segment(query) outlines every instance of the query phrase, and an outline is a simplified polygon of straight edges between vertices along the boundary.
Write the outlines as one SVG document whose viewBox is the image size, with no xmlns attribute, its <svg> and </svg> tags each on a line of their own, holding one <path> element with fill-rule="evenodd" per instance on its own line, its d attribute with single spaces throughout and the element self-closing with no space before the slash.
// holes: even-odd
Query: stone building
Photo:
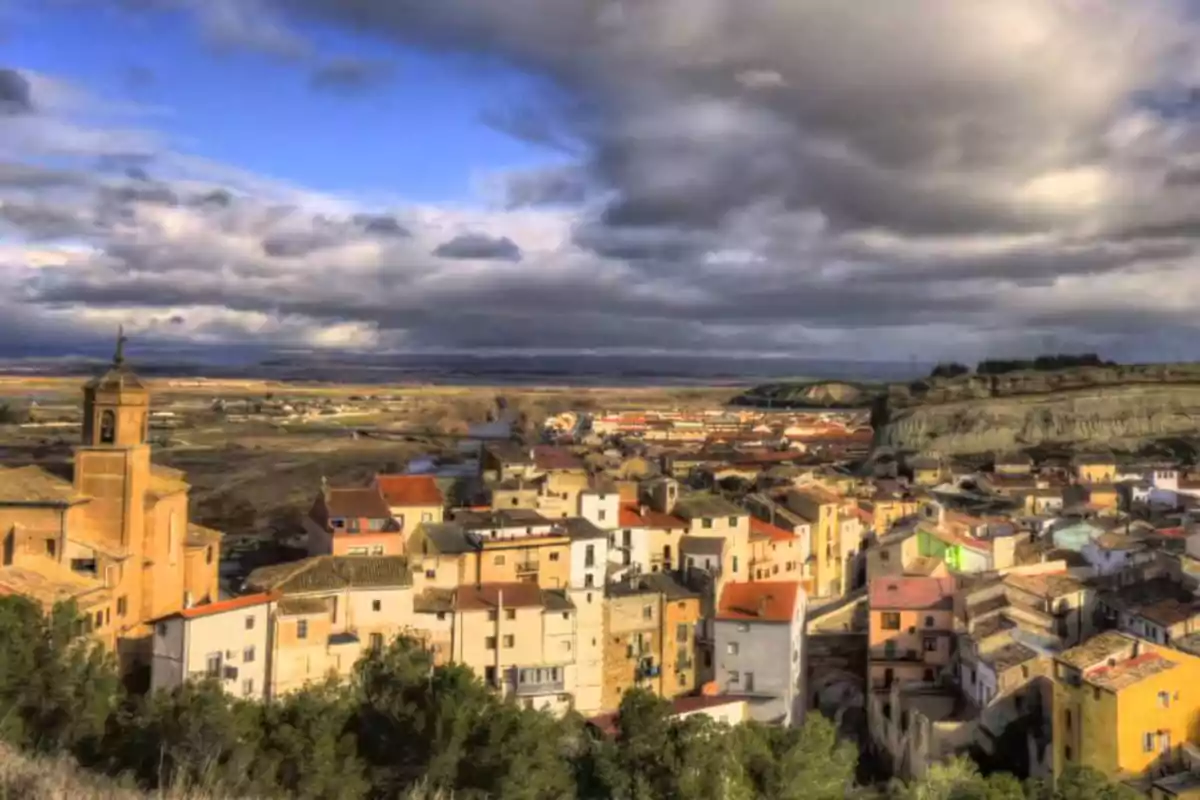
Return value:
<svg viewBox="0 0 1200 800">
<path fill-rule="evenodd" d="M 42 467 L 0 469 L 0 534 L 4 540 L 0 590 L 32 597 L 48 608 L 61 601 L 74 601 L 85 616 L 85 627 L 120 654 L 123 666 L 148 665 L 152 630 L 147 621 L 217 600 L 221 534 L 188 521 L 188 486 L 181 472 L 153 464 L 148 440 L 150 392 L 124 361 L 124 336 L 120 336 L 111 368 L 84 387 L 82 435 L 71 468 L 62 472 Z"/>
</svg>

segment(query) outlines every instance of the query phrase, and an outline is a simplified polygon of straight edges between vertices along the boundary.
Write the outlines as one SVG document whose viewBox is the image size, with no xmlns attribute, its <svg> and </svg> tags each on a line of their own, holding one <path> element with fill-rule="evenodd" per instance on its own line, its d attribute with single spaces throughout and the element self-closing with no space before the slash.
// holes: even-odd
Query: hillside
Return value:
<svg viewBox="0 0 1200 800">
<path fill-rule="evenodd" d="M 776 382 L 757 385 L 732 400 L 730 404 L 763 408 L 792 409 L 869 408 L 885 390 L 886 386 L 844 381 L 809 381 L 805 382 Z"/>
<path fill-rule="evenodd" d="M 930 378 L 906 384 L 893 384 L 875 400 L 872 416 L 876 445 L 907 451 L 935 452 L 948 455 L 1022 449 L 1039 445 L 1102 446 L 1129 451 L 1157 438 L 1200 436 L 1200 364 L 1157 364 L 1091 367 L 1046 371 L 1019 371 L 996 375 L 970 374 L 952 378 Z"/>
</svg>

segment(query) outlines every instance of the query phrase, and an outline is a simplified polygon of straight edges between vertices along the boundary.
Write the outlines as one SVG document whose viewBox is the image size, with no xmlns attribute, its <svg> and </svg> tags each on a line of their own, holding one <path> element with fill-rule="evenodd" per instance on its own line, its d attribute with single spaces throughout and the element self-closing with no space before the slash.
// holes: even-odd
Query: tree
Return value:
<svg viewBox="0 0 1200 800">
<path fill-rule="evenodd" d="M 970 373 L 970 368 L 965 365 L 955 362 L 943 362 L 936 365 L 930 373 L 930 377 L 937 378 L 951 378 Z"/>
</svg>

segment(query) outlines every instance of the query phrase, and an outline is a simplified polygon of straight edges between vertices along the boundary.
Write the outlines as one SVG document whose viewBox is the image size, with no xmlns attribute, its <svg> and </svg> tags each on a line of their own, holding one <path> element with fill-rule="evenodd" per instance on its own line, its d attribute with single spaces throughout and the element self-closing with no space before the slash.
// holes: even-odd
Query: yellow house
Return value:
<svg viewBox="0 0 1200 800">
<path fill-rule="evenodd" d="M 70 477 L 37 467 L 0 470 L 0 535 L 4 542 L 0 571 L 0 590 L 29 596 L 47 605 L 73 599 L 85 615 L 85 625 L 107 646 L 116 646 L 125 666 L 150 665 L 152 644 L 150 620 L 216 599 L 221 534 L 188 522 L 188 487 L 181 472 L 153 464 L 148 440 L 150 392 L 124 362 L 124 337 L 120 337 L 110 370 L 84 386 L 82 435 Z"/>
<path fill-rule="evenodd" d="M 1082 453 L 1075 456 L 1072 461 L 1077 479 L 1082 483 L 1088 484 L 1095 483 L 1111 483 L 1116 480 L 1117 466 L 1115 457 L 1111 454 L 1099 453 Z"/>
<path fill-rule="evenodd" d="M 944 474 L 943 466 L 940 459 L 933 457 L 916 457 L 908 460 L 908 465 L 913 473 L 913 482 L 920 486 L 934 486 L 942 482 Z"/>
<path fill-rule="evenodd" d="M 1063 652 L 1054 660 L 1053 767 L 1057 776 L 1070 764 L 1095 768 L 1113 779 L 1126 779 L 1142 776 L 1152 769 L 1179 765 L 1182 744 L 1198 740 L 1200 722 L 1200 658 L 1111 630 Z"/>
<path fill-rule="evenodd" d="M 484 583 L 530 582 L 545 588 L 566 588 L 570 582 L 570 561 L 571 539 L 565 529 L 549 528 L 529 534 L 492 538 L 463 528 L 459 523 L 423 523 L 410 541 L 410 551 L 414 566 L 423 576 L 416 582 L 418 586 L 449 586 Z"/>
<path fill-rule="evenodd" d="M 789 491 L 787 499 L 788 507 L 807 519 L 815 521 L 811 543 L 811 557 L 814 562 L 812 571 L 814 597 L 840 597 L 843 591 L 842 578 L 843 566 L 841 561 L 842 545 L 840 534 L 840 511 L 843 499 L 822 487 L 812 485 Z"/>
</svg>

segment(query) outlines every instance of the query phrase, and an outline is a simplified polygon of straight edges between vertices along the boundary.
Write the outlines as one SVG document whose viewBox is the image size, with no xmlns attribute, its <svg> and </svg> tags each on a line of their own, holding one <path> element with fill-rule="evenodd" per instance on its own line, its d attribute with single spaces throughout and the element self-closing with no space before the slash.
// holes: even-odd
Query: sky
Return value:
<svg viewBox="0 0 1200 800">
<path fill-rule="evenodd" d="M 958 359 L 1089 351 L 1124 360 L 1200 359 L 1200 0 L 909 0 L 889 5 L 820 0 L 138 0 L 0 0 L 0 354 L 67 354 L 108 341 L 119 323 L 136 346 L 392 352 L 636 352 L 891 361 Z"/>
</svg>

